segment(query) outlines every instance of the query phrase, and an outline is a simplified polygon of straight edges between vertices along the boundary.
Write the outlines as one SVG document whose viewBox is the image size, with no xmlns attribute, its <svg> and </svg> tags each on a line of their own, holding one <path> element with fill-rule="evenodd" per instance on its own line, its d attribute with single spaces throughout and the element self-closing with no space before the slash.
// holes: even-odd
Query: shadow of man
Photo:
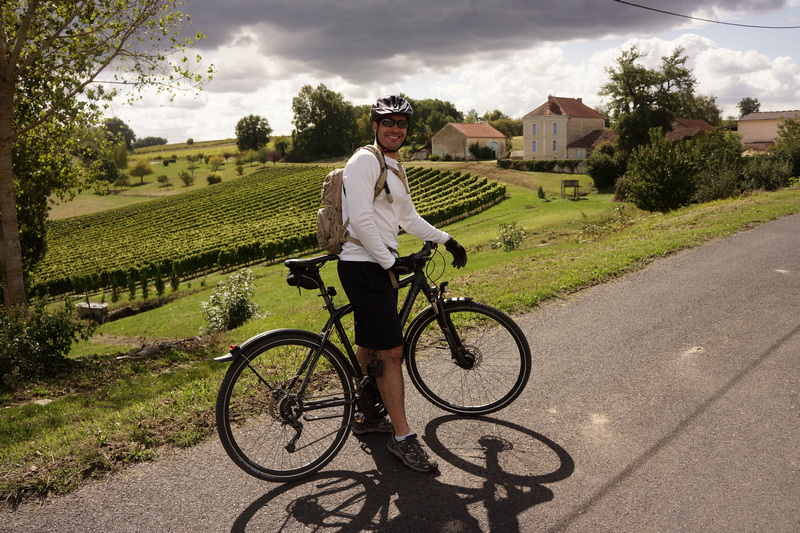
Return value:
<svg viewBox="0 0 800 533">
<path fill-rule="evenodd" d="M 385 449 L 386 435 L 366 435 L 359 438 L 363 450 L 371 455 L 377 469 L 362 473 L 335 471 L 319 473 L 301 481 L 277 486 L 252 503 L 241 513 L 232 526 L 231 532 L 312 530 L 345 532 L 372 531 L 421 531 L 439 533 L 469 533 L 483 531 L 519 531 L 519 514 L 535 506 L 553 499 L 553 492 L 543 484 L 565 480 L 574 470 L 574 463 L 566 451 L 547 437 L 513 423 L 486 417 L 464 419 L 454 414 L 434 419 L 427 425 L 423 438 L 445 472 L 438 477 L 409 470 Z M 554 467 L 553 471 L 538 474 L 530 472 Z"/>
</svg>

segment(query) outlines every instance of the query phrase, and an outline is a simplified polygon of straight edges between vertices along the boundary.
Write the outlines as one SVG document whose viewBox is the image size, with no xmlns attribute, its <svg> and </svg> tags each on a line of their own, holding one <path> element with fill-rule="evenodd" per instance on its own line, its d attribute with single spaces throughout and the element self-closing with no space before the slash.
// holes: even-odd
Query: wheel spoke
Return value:
<svg viewBox="0 0 800 533">
<path fill-rule="evenodd" d="M 350 378 L 344 365 L 326 350 L 322 351 L 311 376 L 294 374 L 315 349 L 313 341 L 304 337 L 286 338 L 262 349 L 237 366 L 232 365 L 221 387 L 217 413 L 220 436 L 226 450 L 236 464 L 252 475 L 266 479 L 286 481 L 307 475 L 321 468 L 339 451 L 348 432 L 354 401 Z M 297 436 L 293 451 L 287 451 L 286 446 Z M 300 396 L 301 386 L 305 381 L 304 395 Z M 298 423 L 301 429 L 299 436 L 294 426 Z"/>
<path fill-rule="evenodd" d="M 409 370 L 412 381 L 421 393 L 437 405 L 453 412 L 478 413 L 486 414 L 504 407 L 521 393 L 530 373 L 530 355 L 527 342 L 507 316 L 488 307 L 473 303 L 448 304 L 447 311 L 467 353 L 474 357 L 474 363 L 471 368 L 464 368 L 451 357 L 449 347 L 437 322 L 433 316 L 423 325 L 412 333 L 409 351 Z"/>
</svg>

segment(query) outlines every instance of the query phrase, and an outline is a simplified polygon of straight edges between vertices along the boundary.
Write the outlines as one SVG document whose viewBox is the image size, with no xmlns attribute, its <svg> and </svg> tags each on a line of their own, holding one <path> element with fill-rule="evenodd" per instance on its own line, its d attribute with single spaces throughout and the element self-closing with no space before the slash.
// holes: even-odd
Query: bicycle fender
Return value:
<svg viewBox="0 0 800 533">
<path fill-rule="evenodd" d="M 434 315 L 435 311 L 431 305 L 417 314 L 412 320 L 404 336 L 404 356 L 411 337 L 420 326 L 423 321 L 427 320 L 429 316 Z M 474 300 L 470 297 L 459 297 L 455 298 L 447 298 L 442 301 L 446 307 L 448 303 L 470 302 Z"/>
</svg>

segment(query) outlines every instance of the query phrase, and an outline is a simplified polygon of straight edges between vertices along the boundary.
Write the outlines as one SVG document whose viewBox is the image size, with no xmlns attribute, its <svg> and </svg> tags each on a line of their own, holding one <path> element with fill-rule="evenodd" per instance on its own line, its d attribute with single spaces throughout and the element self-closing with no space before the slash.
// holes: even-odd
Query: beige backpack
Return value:
<svg viewBox="0 0 800 533">
<path fill-rule="evenodd" d="M 339 254 L 344 243 L 348 241 L 361 245 L 358 240 L 349 236 L 346 229 L 349 221 L 343 221 L 342 214 L 343 168 L 337 168 L 329 173 L 323 182 L 321 196 L 321 205 L 317 215 L 317 240 L 320 248 L 332 254 Z M 382 151 L 374 145 L 363 146 L 377 157 L 380 165 L 380 174 L 375 186 L 373 201 L 385 186 L 387 177 L 387 165 Z M 392 202 L 391 193 L 387 199 Z"/>
</svg>

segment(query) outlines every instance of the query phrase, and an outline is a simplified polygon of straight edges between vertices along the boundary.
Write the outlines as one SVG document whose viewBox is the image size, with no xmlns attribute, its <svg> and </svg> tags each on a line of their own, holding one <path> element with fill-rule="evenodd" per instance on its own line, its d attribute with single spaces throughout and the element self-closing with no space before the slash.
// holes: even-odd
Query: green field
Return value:
<svg viewBox="0 0 800 533">
<path fill-rule="evenodd" d="M 321 183 L 329 169 L 313 166 L 270 166 L 243 178 L 184 194 L 79 217 L 50 222 L 48 230 L 49 252 L 35 272 L 35 284 L 39 292 L 53 295 L 69 292 L 113 288 L 120 290 L 145 280 L 182 279 L 206 272 L 258 261 L 267 261 L 292 253 L 313 249 L 316 245 L 315 228 Z M 433 223 L 465 216 L 499 201 L 505 195 L 503 187 L 484 178 L 452 170 L 413 168 L 407 172 L 418 212 Z"/>
</svg>

